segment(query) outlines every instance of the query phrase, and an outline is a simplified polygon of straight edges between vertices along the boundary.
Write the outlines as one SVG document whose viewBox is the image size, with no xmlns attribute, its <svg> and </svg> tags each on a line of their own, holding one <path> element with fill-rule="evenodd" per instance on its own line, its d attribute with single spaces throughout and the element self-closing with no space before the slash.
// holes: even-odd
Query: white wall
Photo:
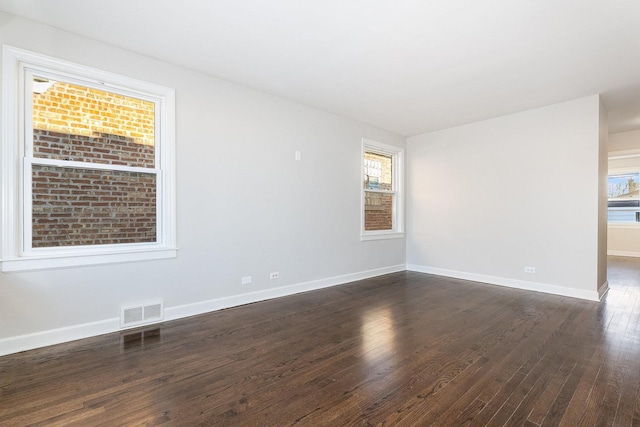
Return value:
<svg viewBox="0 0 640 427">
<path fill-rule="evenodd" d="M 640 170 L 640 130 L 610 134 L 608 145 L 609 155 L 612 156 L 635 154 L 635 157 L 629 157 L 613 158 L 609 160 L 608 165 L 609 170 L 613 171 L 617 169 L 628 169 L 630 168 Z M 613 224 L 608 226 L 608 254 L 622 256 L 640 257 L 640 226 L 636 225 Z"/>
<path fill-rule="evenodd" d="M 607 251 L 608 255 L 619 256 L 640 257 L 640 227 L 636 226 L 610 225 L 608 228 L 608 242 Z"/>
<path fill-rule="evenodd" d="M 601 115 L 598 95 L 414 137 L 407 139 L 407 175 L 408 189 L 407 230 L 407 261 L 409 269 L 528 289 L 592 299 L 598 299 L 598 288 L 604 285 L 597 256 L 603 251 L 602 230 L 605 226 L 598 208 L 602 196 L 602 179 L 606 173 L 606 161 L 601 161 L 599 123 Z M 524 266 L 536 267 L 536 274 L 524 273 Z"/>
<path fill-rule="evenodd" d="M 405 239 L 360 242 L 360 223 L 361 137 L 404 147 L 405 138 L 378 129 L 103 44 L 0 13 L 0 42 L 170 87 L 176 88 L 178 257 L 171 260 L 4 274 L 0 272 L 0 354 L 117 329 L 120 305 L 164 298 L 167 319 L 251 301 L 335 284 L 405 268 Z M 253 275 L 253 285 L 240 286 L 240 277 Z M 280 271 L 280 280 L 269 281 L 269 271 Z M 302 161 L 294 161 L 294 151 L 301 151 Z"/>
<path fill-rule="evenodd" d="M 626 132 L 614 133 L 609 135 L 607 147 L 610 154 L 617 152 L 627 152 L 632 151 L 636 153 L 640 153 L 640 130 L 635 130 Z"/>
</svg>

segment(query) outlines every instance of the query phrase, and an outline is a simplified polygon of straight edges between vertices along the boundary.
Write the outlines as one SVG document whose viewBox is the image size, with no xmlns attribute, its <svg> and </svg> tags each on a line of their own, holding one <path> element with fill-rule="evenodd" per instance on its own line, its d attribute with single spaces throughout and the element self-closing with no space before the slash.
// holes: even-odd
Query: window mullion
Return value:
<svg viewBox="0 0 640 427">
<path fill-rule="evenodd" d="M 370 189 L 364 189 L 365 192 L 375 193 L 388 194 L 395 194 L 398 192 L 395 190 L 388 190 Z"/>
<path fill-rule="evenodd" d="M 22 155 L 26 157 L 33 155 L 33 129 L 31 126 L 33 115 L 33 100 L 30 95 L 33 89 L 33 75 L 30 70 L 25 69 L 25 72 L 20 74 L 24 81 L 20 83 L 24 90 L 21 94 L 20 100 L 21 108 L 21 129 L 22 135 L 19 135 L 20 140 L 24 141 Z"/>
<path fill-rule="evenodd" d="M 22 209 L 23 211 L 20 216 L 22 223 L 20 228 L 24 231 L 22 233 L 21 256 L 32 249 L 32 216 L 33 212 L 32 199 L 32 191 L 33 187 L 32 178 L 32 164 L 29 158 L 25 158 L 23 164 L 23 173 L 22 180 L 23 184 L 22 199 Z"/>
<path fill-rule="evenodd" d="M 19 146 L 19 155 L 25 159 L 21 163 L 20 186 L 21 190 L 19 195 L 20 199 L 18 220 L 20 233 L 19 240 L 19 254 L 22 256 L 31 249 L 32 241 L 32 164 L 28 159 L 33 153 L 33 130 L 31 126 L 33 111 L 33 101 L 30 95 L 32 92 L 33 76 L 29 69 L 24 69 L 24 72 L 19 73 L 19 81 L 20 87 L 24 89 L 19 92 L 18 102 L 19 116 L 19 132 L 18 139 L 22 142 Z"/>
<path fill-rule="evenodd" d="M 85 162 L 74 161 L 55 159 L 37 158 L 33 157 L 29 158 L 32 164 L 48 166 L 63 167 L 79 169 L 108 170 L 119 171 L 133 173 L 158 174 L 161 169 L 155 168 L 136 167 L 130 166 L 109 164 Z"/>
</svg>

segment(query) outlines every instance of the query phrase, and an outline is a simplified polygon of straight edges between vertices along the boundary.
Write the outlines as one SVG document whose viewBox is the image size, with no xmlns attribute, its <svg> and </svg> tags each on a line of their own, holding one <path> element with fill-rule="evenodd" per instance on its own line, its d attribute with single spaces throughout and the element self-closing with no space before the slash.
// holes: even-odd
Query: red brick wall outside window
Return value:
<svg viewBox="0 0 640 427">
<path fill-rule="evenodd" d="M 365 151 L 364 156 L 365 163 L 364 222 L 364 231 L 393 230 L 393 194 L 382 193 L 367 191 L 367 189 L 374 188 L 381 190 L 393 190 L 393 184 L 392 180 L 393 170 L 392 157 L 386 155 Z"/>
<path fill-rule="evenodd" d="M 137 171 L 107 170 L 92 168 L 92 164 L 125 166 L 135 168 L 155 168 L 155 104 L 149 101 L 78 85 L 35 77 L 32 114 L 34 158 L 86 163 L 86 167 L 77 163 L 71 163 L 67 166 L 34 164 L 32 168 L 32 220 L 32 248 L 47 247 L 156 242 L 156 235 L 156 174 Z"/>
</svg>

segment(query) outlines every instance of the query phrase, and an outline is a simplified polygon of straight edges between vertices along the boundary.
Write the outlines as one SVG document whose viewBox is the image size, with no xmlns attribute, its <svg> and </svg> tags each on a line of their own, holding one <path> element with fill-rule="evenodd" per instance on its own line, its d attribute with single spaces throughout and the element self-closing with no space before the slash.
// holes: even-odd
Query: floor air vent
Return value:
<svg viewBox="0 0 640 427">
<path fill-rule="evenodd" d="M 153 323 L 162 320 L 163 316 L 163 301 L 152 302 L 141 304 L 125 306 L 121 306 L 121 328 L 126 328 Z"/>
</svg>

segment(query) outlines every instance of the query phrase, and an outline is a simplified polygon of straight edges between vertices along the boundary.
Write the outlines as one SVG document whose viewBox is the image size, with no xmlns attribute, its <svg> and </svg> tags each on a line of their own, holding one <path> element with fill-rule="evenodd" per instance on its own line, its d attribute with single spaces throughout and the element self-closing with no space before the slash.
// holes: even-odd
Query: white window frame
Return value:
<svg viewBox="0 0 640 427">
<path fill-rule="evenodd" d="M 2 112 L 2 140 L 0 144 L 0 204 L 0 258 L 1 270 L 5 272 L 160 259 L 176 257 L 175 170 L 175 94 L 173 89 L 4 45 L 3 51 Z M 156 242 L 60 247 L 31 248 L 31 168 L 33 164 L 42 164 L 64 167 L 151 173 L 156 175 L 157 190 L 156 201 Z M 143 168 L 49 159 L 32 158 L 32 125 L 27 120 L 27 109 L 31 107 L 31 98 L 25 95 L 31 88 L 32 80 L 29 76 L 34 72 L 39 76 L 57 77 L 61 80 L 154 102 L 156 107 L 155 125 L 156 155 L 154 168 Z"/>
<path fill-rule="evenodd" d="M 362 140 L 360 185 L 361 191 L 361 241 L 400 238 L 405 238 L 404 227 L 404 148 L 387 144 L 364 138 Z M 365 192 L 375 192 L 394 195 L 393 200 L 392 223 L 394 227 L 390 230 L 385 230 L 365 231 Z M 392 190 L 365 190 L 364 185 L 365 165 L 364 158 L 365 152 L 372 152 L 392 157 Z"/>
</svg>

